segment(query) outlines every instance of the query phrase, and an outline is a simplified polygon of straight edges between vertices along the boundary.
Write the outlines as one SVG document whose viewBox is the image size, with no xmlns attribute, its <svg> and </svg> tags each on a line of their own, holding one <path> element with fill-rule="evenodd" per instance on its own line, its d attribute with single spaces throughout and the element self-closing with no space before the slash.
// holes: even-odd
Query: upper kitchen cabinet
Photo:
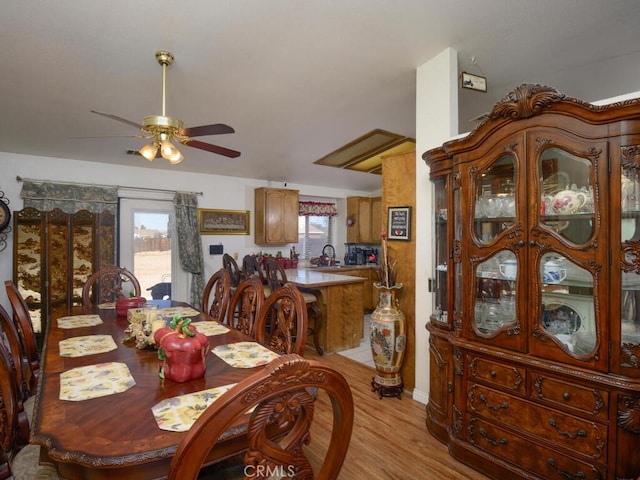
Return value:
<svg viewBox="0 0 640 480">
<path fill-rule="evenodd" d="M 347 197 L 347 243 L 380 243 L 380 233 L 385 229 L 382 224 L 381 197 Z"/>
<path fill-rule="evenodd" d="M 255 243 L 259 245 L 274 245 L 298 242 L 298 216 L 299 190 L 268 188 L 256 188 L 255 193 L 255 208 L 254 212 L 255 218 Z"/>
<path fill-rule="evenodd" d="M 433 434 L 450 445 L 452 454 L 464 462 L 476 466 L 492 478 L 576 478 L 610 479 L 639 478 L 640 458 L 635 453 L 640 437 L 640 99 L 596 107 L 541 85 L 521 85 L 495 105 L 488 118 L 467 136 L 424 153 L 435 189 L 435 302 L 429 319 L 431 372 L 427 424 Z"/>
</svg>

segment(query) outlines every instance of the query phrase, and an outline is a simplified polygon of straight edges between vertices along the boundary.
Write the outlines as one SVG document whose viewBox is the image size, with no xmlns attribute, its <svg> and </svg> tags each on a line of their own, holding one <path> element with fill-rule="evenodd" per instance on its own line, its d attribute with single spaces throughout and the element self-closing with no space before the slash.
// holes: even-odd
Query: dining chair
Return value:
<svg viewBox="0 0 640 480">
<path fill-rule="evenodd" d="M 308 328 L 308 336 L 312 336 L 314 347 L 319 355 L 323 355 L 324 351 L 320 345 L 318 333 L 323 324 L 324 318 L 321 308 L 318 301 L 318 295 L 310 291 L 298 288 L 302 294 L 308 311 L 308 316 L 313 317 L 313 325 Z M 268 259 L 266 268 L 267 270 L 267 280 L 272 291 L 287 283 L 287 278 L 285 270 L 280 263 L 272 259 Z"/>
<path fill-rule="evenodd" d="M 234 293 L 230 301 L 227 313 L 227 317 L 224 322 L 226 325 L 254 338 L 255 336 L 255 326 L 257 314 L 261 310 L 264 299 L 264 291 L 262 283 L 257 276 L 251 276 L 239 284 Z"/>
<path fill-rule="evenodd" d="M 313 478 L 320 480 L 333 480 L 338 478 L 350 443 L 354 420 L 354 403 L 350 387 L 344 377 L 336 369 L 316 361 L 305 359 L 297 355 L 285 355 L 275 359 L 263 369 L 238 383 L 218 398 L 200 415 L 179 445 L 170 465 L 168 480 L 195 480 L 199 476 L 203 463 L 221 435 L 246 416 L 249 450 L 243 455 L 243 464 L 235 470 L 241 478 Z M 331 437 L 328 445 L 316 449 L 310 431 L 314 416 L 314 411 L 323 407 L 329 408 L 328 418 L 332 418 Z M 285 427 L 283 436 L 273 439 L 268 432 L 268 427 L 274 423 Z M 209 470 L 219 478 L 236 478 L 219 471 L 214 464 Z M 328 397 L 328 401 L 316 402 L 320 392 Z"/>
<path fill-rule="evenodd" d="M 242 279 L 242 273 L 237 263 L 234 258 L 230 255 L 226 253 L 222 257 L 223 268 L 226 269 L 230 276 L 230 284 L 232 291 L 238 286 Z"/>
<path fill-rule="evenodd" d="M 207 313 L 215 320 L 220 322 L 224 322 L 226 316 L 230 298 L 230 276 L 226 269 L 222 268 L 211 276 L 204 288 L 202 303 L 202 312 Z"/>
<path fill-rule="evenodd" d="M 19 388 L 19 400 L 23 402 L 34 395 L 36 391 L 36 378 L 32 373 L 21 343 L 19 335 L 14 322 L 5 308 L 0 303 L 0 327 L 6 339 L 6 344 L 13 360 L 16 372 L 16 381 Z"/>
<path fill-rule="evenodd" d="M 5 286 L 7 295 L 13 310 L 13 319 L 16 330 L 19 336 L 23 355 L 26 359 L 28 367 L 28 372 L 34 377 L 27 379 L 30 392 L 35 392 L 40 365 L 40 358 L 35 334 L 28 307 L 26 302 L 20 293 L 16 285 L 11 280 L 5 280 Z"/>
<path fill-rule="evenodd" d="M 122 297 L 133 296 L 137 297 L 141 295 L 141 288 L 138 280 L 130 271 L 123 267 L 115 265 L 108 265 L 98 270 L 90 276 L 83 286 L 82 297 L 83 306 L 87 307 L 96 304 L 100 304 L 108 302 L 113 302 Z M 132 292 L 123 292 L 123 283 L 131 283 Z"/>
<path fill-rule="evenodd" d="M 267 280 L 266 275 L 262 267 L 260 261 L 259 263 L 254 255 L 244 255 L 242 263 L 242 272 L 245 279 L 253 275 L 257 276 L 263 284 L 265 297 L 269 296 L 272 290 L 270 288 Z"/>
<path fill-rule="evenodd" d="M 308 320 L 307 310 L 302 293 L 295 285 L 288 283 L 273 291 L 265 300 L 257 316 L 255 328 L 255 337 L 257 342 L 280 354 L 287 354 L 292 353 L 303 355 L 307 338 Z"/>
<path fill-rule="evenodd" d="M 58 478 L 55 468 L 49 465 L 40 465 L 40 445 L 29 445 L 30 431 L 29 421 L 20 398 L 20 389 L 17 382 L 15 365 L 10 353 L 1 341 L 0 343 L 0 394 L 2 398 L 0 405 L 0 448 L 0 473 L 3 478 L 28 479 L 36 479 L 41 480 Z"/>
</svg>

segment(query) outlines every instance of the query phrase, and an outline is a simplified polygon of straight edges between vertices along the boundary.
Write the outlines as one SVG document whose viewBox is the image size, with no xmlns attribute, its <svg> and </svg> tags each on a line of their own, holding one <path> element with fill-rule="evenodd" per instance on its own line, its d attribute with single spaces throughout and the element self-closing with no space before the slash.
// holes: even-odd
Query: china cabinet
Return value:
<svg viewBox="0 0 640 480">
<path fill-rule="evenodd" d="M 434 304 L 427 326 L 430 336 L 430 398 L 427 407 L 427 427 L 433 435 L 449 445 L 450 454 L 493 478 L 580 479 L 638 479 L 640 470 L 640 336 L 640 98 L 599 107 L 566 96 L 548 86 L 523 84 L 497 103 L 486 120 L 466 136 L 424 153 L 434 187 L 435 269 L 433 278 Z"/>
<path fill-rule="evenodd" d="M 347 243 L 380 243 L 380 233 L 386 229 L 382 224 L 382 214 L 381 207 L 382 201 L 381 197 L 347 197 Z"/>
<path fill-rule="evenodd" d="M 298 214 L 299 190 L 268 188 L 256 188 L 255 193 L 255 243 L 259 245 L 298 243 Z"/>
</svg>

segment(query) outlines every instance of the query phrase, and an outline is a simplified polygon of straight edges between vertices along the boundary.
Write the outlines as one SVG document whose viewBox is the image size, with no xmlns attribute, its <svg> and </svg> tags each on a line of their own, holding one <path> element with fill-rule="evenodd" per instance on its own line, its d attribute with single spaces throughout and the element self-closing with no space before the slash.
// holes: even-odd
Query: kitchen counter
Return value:
<svg viewBox="0 0 640 480">
<path fill-rule="evenodd" d="M 315 268 L 285 269 L 288 282 L 292 283 L 300 288 L 313 292 L 318 298 L 324 318 L 324 326 L 319 333 L 319 342 L 326 354 L 357 347 L 364 336 L 363 301 L 363 286 L 365 279 L 361 277 L 331 273 L 319 270 Z"/>
<path fill-rule="evenodd" d="M 365 279 L 365 283 L 363 286 L 363 312 L 371 312 L 377 307 L 379 296 L 379 292 L 373 285 L 379 281 L 379 264 L 365 264 L 363 265 L 345 265 L 335 266 L 307 267 L 306 270 L 337 274 L 344 276 L 357 276 Z"/>
</svg>

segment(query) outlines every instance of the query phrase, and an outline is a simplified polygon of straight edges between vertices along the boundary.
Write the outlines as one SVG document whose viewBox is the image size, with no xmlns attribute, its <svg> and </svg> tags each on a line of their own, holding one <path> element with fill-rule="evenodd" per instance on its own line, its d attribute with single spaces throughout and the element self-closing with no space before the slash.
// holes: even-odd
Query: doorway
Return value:
<svg viewBox="0 0 640 480">
<path fill-rule="evenodd" d="M 171 200 L 155 199 L 121 198 L 119 218 L 120 232 L 120 265 L 125 267 L 132 271 L 140 283 L 142 296 L 148 299 L 175 299 L 178 295 L 180 287 L 184 285 L 183 279 L 184 275 L 178 267 L 177 249 L 174 241 L 175 237 L 174 206 Z"/>
</svg>

